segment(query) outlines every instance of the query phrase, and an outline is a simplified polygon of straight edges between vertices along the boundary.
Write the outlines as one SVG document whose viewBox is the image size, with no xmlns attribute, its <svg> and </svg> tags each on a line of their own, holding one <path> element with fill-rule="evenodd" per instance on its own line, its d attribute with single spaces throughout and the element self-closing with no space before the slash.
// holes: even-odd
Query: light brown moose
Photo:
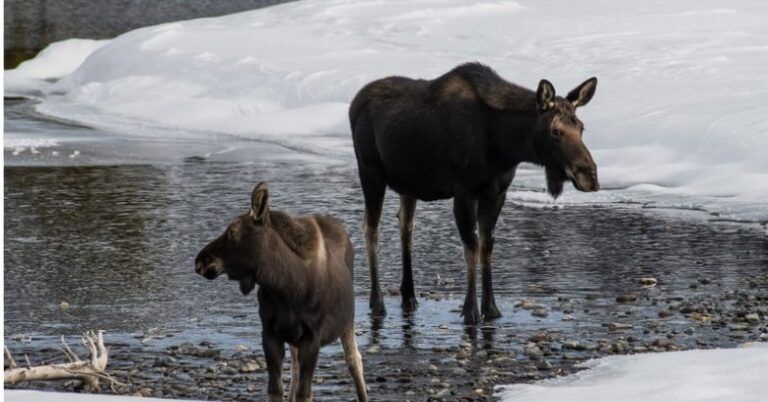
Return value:
<svg viewBox="0 0 768 402">
<path fill-rule="evenodd" d="M 249 294 L 258 283 L 259 312 L 262 324 L 262 344 L 268 368 L 268 401 L 273 402 L 283 401 L 281 374 L 286 342 L 290 345 L 292 360 L 289 401 L 312 401 L 311 384 L 320 348 L 340 338 L 346 362 L 355 384 L 359 401 L 367 401 L 362 362 L 355 339 L 353 275 L 354 249 L 344 226 L 332 217 L 318 215 L 295 217 L 269 209 L 267 185 L 261 182 L 253 190 L 250 211 L 233 219 L 223 234 L 204 247 L 195 259 L 195 272 L 209 279 L 214 279 L 224 272 L 232 280 L 239 281 L 242 294 Z"/>
</svg>

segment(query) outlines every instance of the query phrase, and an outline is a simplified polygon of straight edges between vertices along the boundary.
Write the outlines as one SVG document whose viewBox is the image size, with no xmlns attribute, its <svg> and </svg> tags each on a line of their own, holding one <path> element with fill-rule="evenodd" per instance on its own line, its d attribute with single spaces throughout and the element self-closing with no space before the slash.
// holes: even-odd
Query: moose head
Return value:
<svg viewBox="0 0 768 402">
<path fill-rule="evenodd" d="M 252 291 L 256 283 L 256 276 L 260 268 L 263 253 L 267 250 L 268 233 L 271 229 L 268 202 L 268 192 L 266 184 L 261 181 L 252 192 L 250 211 L 235 218 L 229 225 L 224 233 L 204 247 L 195 258 L 195 272 L 211 280 L 216 278 L 223 273 L 227 273 L 228 279 L 240 281 L 240 291 L 245 295 Z"/>
<path fill-rule="evenodd" d="M 576 189 L 586 192 L 597 191 L 599 187 L 596 165 L 589 151 L 582 140 L 584 125 L 576 116 L 576 109 L 587 104 L 594 95 L 597 84 L 597 78 L 592 77 L 568 93 L 566 97 L 556 96 L 554 86 L 548 80 L 541 80 L 537 89 L 536 98 L 538 110 L 537 134 L 534 146 L 545 168 L 549 193 L 556 198 L 562 193 L 564 181 L 570 180 Z"/>
</svg>

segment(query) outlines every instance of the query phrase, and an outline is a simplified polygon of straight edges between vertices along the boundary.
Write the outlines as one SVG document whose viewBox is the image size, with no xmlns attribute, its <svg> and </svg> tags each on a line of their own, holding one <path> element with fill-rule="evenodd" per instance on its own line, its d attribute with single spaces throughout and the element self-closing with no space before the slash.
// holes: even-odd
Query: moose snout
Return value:
<svg viewBox="0 0 768 402">
<path fill-rule="evenodd" d="M 600 186 L 597 176 L 597 171 L 596 166 L 592 165 L 582 166 L 573 169 L 567 169 L 566 172 L 568 176 L 579 191 L 586 192 L 591 192 L 598 191 Z"/>
<path fill-rule="evenodd" d="M 220 264 L 217 259 L 210 258 L 209 256 L 204 255 L 198 257 L 195 262 L 195 272 L 200 275 L 207 279 L 212 280 L 218 277 L 223 271 Z"/>
</svg>

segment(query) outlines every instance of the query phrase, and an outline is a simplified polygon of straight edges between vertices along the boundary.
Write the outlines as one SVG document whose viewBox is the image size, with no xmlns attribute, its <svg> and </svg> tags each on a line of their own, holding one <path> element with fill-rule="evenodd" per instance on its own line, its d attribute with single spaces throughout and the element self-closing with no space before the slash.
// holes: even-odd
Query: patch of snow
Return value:
<svg viewBox="0 0 768 402">
<path fill-rule="evenodd" d="M 4 138 L 3 143 L 4 148 L 10 148 L 19 149 L 23 150 L 27 148 L 45 148 L 56 147 L 60 145 L 56 139 L 48 138 L 25 138 L 21 137 L 11 136 L 10 138 L 8 137 Z"/>
<path fill-rule="evenodd" d="M 48 392 L 24 390 L 4 390 L 4 400 L 7 402 L 47 402 L 51 401 L 68 402 L 163 402 L 196 402 L 192 400 L 183 400 L 151 398 L 122 396 L 99 394 L 74 393 L 52 392 Z"/>
<path fill-rule="evenodd" d="M 476 60 L 492 66 L 506 79 L 533 89 L 541 78 L 550 79 L 561 95 L 592 75 L 600 79 L 594 100 L 578 113 L 586 126 L 584 139 L 596 159 L 602 190 L 599 194 L 579 194 L 569 187 L 559 204 L 634 201 L 658 207 L 692 205 L 727 219 L 768 221 L 768 101 L 768 56 L 768 3 L 734 0 L 725 5 L 721 0 L 648 1 L 640 3 L 588 0 L 546 2 L 497 0 L 469 3 L 459 0 L 359 0 L 305 0 L 222 17 L 184 21 L 144 28 L 121 35 L 91 54 L 73 73 L 48 86 L 30 88 L 46 93 L 39 112 L 130 135 L 179 132 L 207 138 L 224 134 L 267 141 L 332 157 L 353 158 L 346 110 L 354 94 L 368 81 L 393 74 L 433 79 L 460 63 Z M 514 182 L 529 188 L 543 188 L 543 173 L 533 169 Z M 43 72 L 58 65 L 51 56 L 33 60 Z M 80 62 L 85 51 L 72 58 L 70 67 Z M 522 196 L 513 190 L 510 199 Z M 61 49 L 77 45 L 62 43 Z"/>
<path fill-rule="evenodd" d="M 697 402 L 702 401 L 756 402 L 764 401 L 768 392 L 768 344 L 756 344 L 749 347 L 733 349 L 699 350 L 625 356 L 611 356 L 585 362 L 579 366 L 589 369 L 566 377 L 532 384 L 519 384 L 497 387 L 497 394 L 503 402 L 544 402 L 557 401 L 580 402 L 612 402 L 616 401 L 631 402 Z"/>
</svg>

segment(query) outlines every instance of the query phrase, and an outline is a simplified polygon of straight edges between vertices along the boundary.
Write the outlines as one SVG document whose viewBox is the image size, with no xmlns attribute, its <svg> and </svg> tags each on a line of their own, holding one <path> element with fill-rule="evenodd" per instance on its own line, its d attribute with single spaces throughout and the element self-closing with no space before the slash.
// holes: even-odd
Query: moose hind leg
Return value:
<svg viewBox="0 0 768 402">
<path fill-rule="evenodd" d="M 365 200 L 364 227 L 367 257 L 370 274 L 371 291 L 370 296 L 370 302 L 371 314 L 375 317 L 382 317 L 386 315 L 386 311 L 380 286 L 378 276 L 378 261 L 377 257 L 378 249 L 378 229 L 385 195 L 386 185 L 376 175 L 370 174 L 364 174 L 362 169 L 360 175 Z"/>
<path fill-rule="evenodd" d="M 477 209 L 477 203 L 475 199 L 471 198 L 456 197 L 454 200 L 454 214 L 460 236 L 464 246 L 464 255 L 467 268 L 467 290 L 462 312 L 464 319 L 464 324 L 469 325 L 477 324 L 480 320 L 480 316 L 476 300 L 476 271 L 478 256 L 478 241 L 476 233 Z"/>
<path fill-rule="evenodd" d="M 496 305 L 495 299 L 493 291 L 491 261 L 494 243 L 494 229 L 500 212 L 505 200 L 506 193 L 505 192 L 496 198 L 485 200 L 481 199 L 478 204 L 478 225 L 480 241 L 480 259 L 482 267 L 482 295 L 481 310 L 485 320 L 492 320 L 501 317 L 501 313 Z"/>
<path fill-rule="evenodd" d="M 355 384 L 357 394 L 359 402 L 367 402 L 367 392 L 364 377 L 362 360 L 355 337 L 355 328 L 353 323 L 344 333 L 341 338 L 345 361 L 348 367 L 350 373 Z"/>
<path fill-rule="evenodd" d="M 400 209 L 398 213 L 401 241 L 402 261 L 403 267 L 401 287 L 402 301 L 402 311 L 409 312 L 416 310 L 418 306 L 414 288 L 412 268 L 412 237 L 414 226 L 414 216 L 417 200 L 411 197 L 400 195 Z"/>
<path fill-rule="evenodd" d="M 299 377 L 300 373 L 299 368 L 299 355 L 298 348 L 294 346 L 290 346 L 291 358 L 291 380 L 289 389 L 289 393 L 288 402 L 296 402 L 296 396 L 299 383 Z"/>
</svg>

